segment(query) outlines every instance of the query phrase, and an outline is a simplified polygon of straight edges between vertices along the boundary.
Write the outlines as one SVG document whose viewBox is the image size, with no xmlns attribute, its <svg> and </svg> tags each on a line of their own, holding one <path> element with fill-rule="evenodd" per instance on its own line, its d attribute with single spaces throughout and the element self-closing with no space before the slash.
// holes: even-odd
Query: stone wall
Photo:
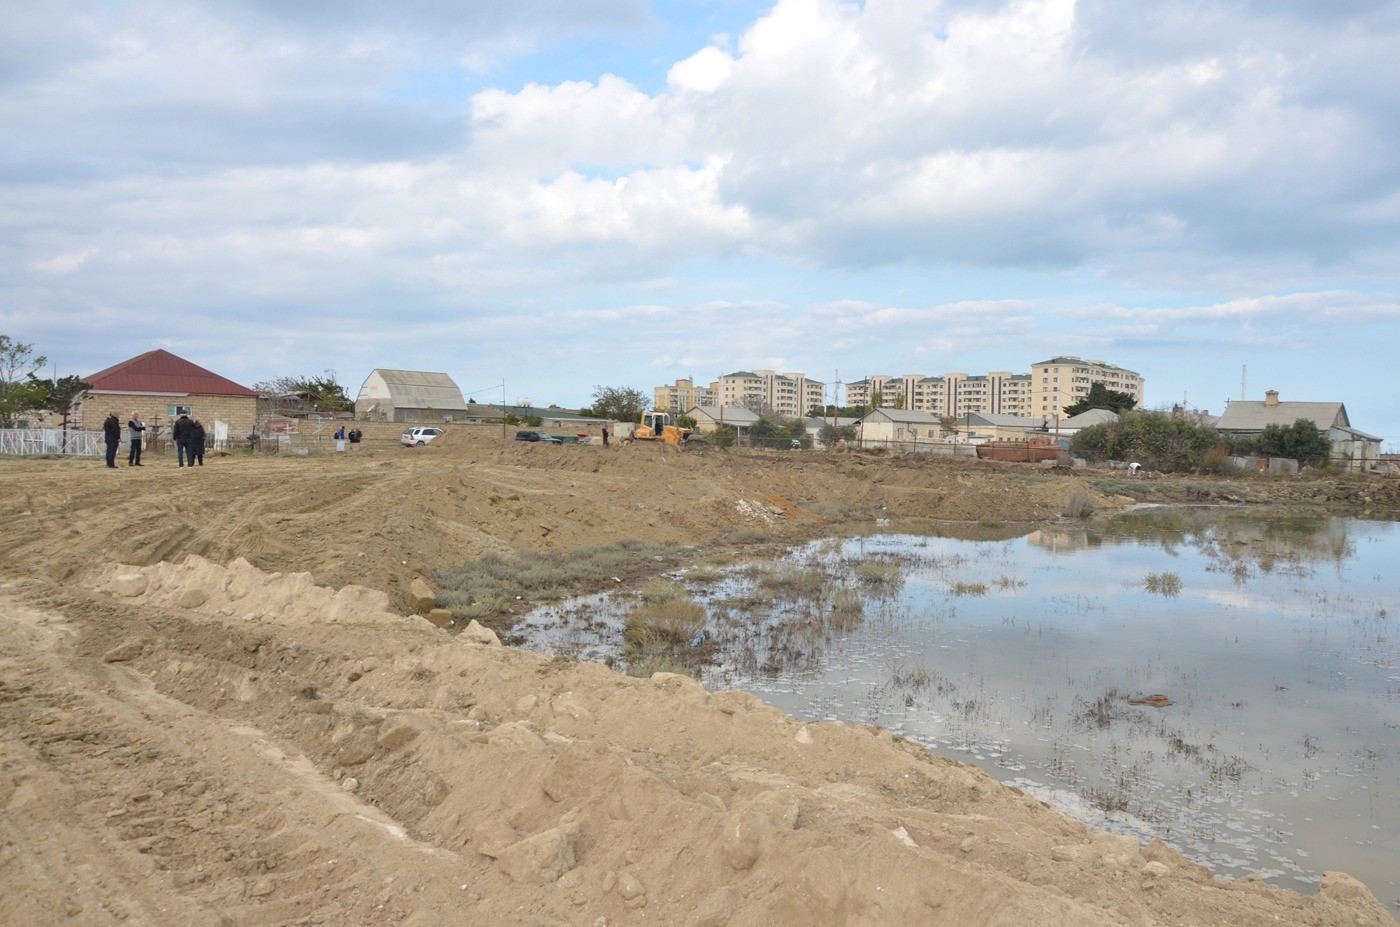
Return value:
<svg viewBox="0 0 1400 927">
<path fill-rule="evenodd" d="M 229 422 L 230 442 L 239 442 L 255 428 L 257 411 L 255 398 L 211 395 L 103 393 L 94 391 L 85 397 L 75 420 L 82 430 L 101 431 L 109 411 L 116 411 L 124 427 L 133 410 L 139 411 L 148 427 L 159 426 L 163 435 L 167 435 L 174 418 L 168 412 L 170 406 L 187 406 L 191 408 L 191 418 L 201 419 L 212 441 L 215 420 Z"/>
</svg>

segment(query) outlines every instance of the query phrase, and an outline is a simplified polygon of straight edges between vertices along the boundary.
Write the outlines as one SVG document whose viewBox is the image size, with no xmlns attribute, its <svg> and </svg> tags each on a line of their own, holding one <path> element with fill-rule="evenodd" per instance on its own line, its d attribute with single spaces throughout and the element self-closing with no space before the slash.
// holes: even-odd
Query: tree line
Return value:
<svg viewBox="0 0 1400 927">
<path fill-rule="evenodd" d="M 0 335 L 0 427 L 13 428 L 25 415 L 38 412 L 57 415 L 66 429 L 73 409 L 79 398 L 92 387 L 77 376 L 43 377 L 38 374 L 48 363 L 47 357 L 35 353 L 33 345 L 21 342 L 6 335 Z"/>
</svg>

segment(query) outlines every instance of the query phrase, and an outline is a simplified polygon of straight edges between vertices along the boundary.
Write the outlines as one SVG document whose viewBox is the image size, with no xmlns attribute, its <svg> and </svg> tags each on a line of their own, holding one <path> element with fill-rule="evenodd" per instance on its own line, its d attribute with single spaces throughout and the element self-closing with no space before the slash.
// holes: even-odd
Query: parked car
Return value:
<svg viewBox="0 0 1400 927">
<path fill-rule="evenodd" d="M 415 447 L 424 446 L 443 433 L 443 429 L 435 427 L 414 427 L 404 431 L 400 441 L 404 446 Z"/>
<path fill-rule="evenodd" d="M 515 440 L 520 441 L 549 443 L 562 445 L 563 441 L 561 437 L 542 431 L 521 430 L 516 433 Z"/>
</svg>

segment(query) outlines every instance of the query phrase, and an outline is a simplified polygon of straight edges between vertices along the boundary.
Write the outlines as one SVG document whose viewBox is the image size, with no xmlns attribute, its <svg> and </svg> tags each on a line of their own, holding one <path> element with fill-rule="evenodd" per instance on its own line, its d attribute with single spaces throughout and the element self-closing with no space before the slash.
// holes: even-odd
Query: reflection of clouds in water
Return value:
<svg viewBox="0 0 1400 927">
<path fill-rule="evenodd" d="M 1249 609 L 1253 610 L 1268 607 L 1289 612 L 1286 606 L 1289 600 L 1260 595 L 1248 590 L 1218 588 L 1205 590 L 1199 596 L 1202 601 L 1223 608 Z M 1302 608 L 1295 608 L 1290 613 L 1299 615 L 1306 614 L 1306 610 Z"/>
</svg>

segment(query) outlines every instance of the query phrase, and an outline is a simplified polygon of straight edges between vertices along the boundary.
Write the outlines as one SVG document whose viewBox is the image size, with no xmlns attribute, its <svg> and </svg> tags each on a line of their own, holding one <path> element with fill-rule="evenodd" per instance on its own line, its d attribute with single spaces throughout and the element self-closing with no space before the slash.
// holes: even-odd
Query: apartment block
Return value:
<svg viewBox="0 0 1400 927">
<path fill-rule="evenodd" d="M 1103 383 L 1106 388 L 1132 395 L 1140 407 L 1142 403 L 1144 382 L 1140 374 L 1097 360 L 1088 360 L 1073 356 L 1057 356 L 1032 365 L 1032 416 L 1053 416 L 1062 414 L 1065 407 L 1072 405 L 1087 397 L 1093 383 Z"/>
<path fill-rule="evenodd" d="M 979 374 L 952 372 L 931 376 L 922 374 L 874 375 L 846 384 L 840 404 L 926 412 L 940 417 L 972 414 L 1006 415 L 1046 420 L 1062 413 L 1064 408 L 1086 397 L 1092 383 L 1102 382 L 1107 388 L 1132 395 L 1141 406 L 1145 384 L 1140 374 L 1105 362 L 1064 355 L 1034 364 L 1030 374 L 1002 370 Z M 707 389 L 693 386 L 689 380 L 678 380 L 674 386 L 656 388 L 657 408 L 688 408 L 693 405 L 718 405 L 770 410 L 786 417 L 804 417 L 811 408 L 827 404 L 826 384 L 796 372 L 780 373 L 770 370 L 738 371 L 721 377 Z M 682 387 L 694 391 L 690 402 Z"/>
<path fill-rule="evenodd" d="M 956 397 L 951 414 L 955 415 L 978 414 L 1005 414 L 1021 416 L 1029 415 L 1031 376 L 1027 374 L 1017 374 L 1007 371 L 993 371 L 983 375 L 949 375 L 962 377 L 956 386 Z"/>
<path fill-rule="evenodd" d="M 905 398 L 907 377 L 895 377 L 879 375 L 846 384 L 846 395 L 844 404 L 849 406 L 872 405 L 871 396 L 880 396 L 878 405 L 884 408 L 901 408 Z"/>
<path fill-rule="evenodd" d="M 1028 417 L 1035 417 L 1033 406 L 1033 383 L 1032 376 L 1028 374 L 1012 374 L 1002 380 L 1000 386 L 1001 408 L 992 412 Z"/>
<path fill-rule="evenodd" d="M 968 377 L 967 373 L 952 372 L 941 375 L 920 377 L 915 383 L 913 377 L 905 376 L 906 382 L 911 382 L 912 386 L 906 393 L 906 402 L 911 410 L 922 411 L 941 417 L 955 414 L 961 394 L 961 385 Z"/>
<path fill-rule="evenodd" d="M 870 405 L 871 395 L 879 395 L 881 407 L 927 412 L 937 416 L 955 416 L 970 413 L 1028 415 L 1031 395 L 1031 375 L 1003 371 L 994 371 L 984 375 L 970 375 L 964 372 L 952 372 L 937 376 L 907 374 L 900 377 L 874 376 L 846 385 L 846 405 Z"/>
<path fill-rule="evenodd" d="M 770 410 L 778 416 L 789 418 L 804 418 L 810 409 L 825 405 L 826 383 L 809 378 L 799 372 L 780 373 L 773 370 L 756 370 L 752 371 L 739 371 L 720 377 L 712 386 L 718 405 Z"/>
<path fill-rule="evenodd" d="M 692 379 L 679 379 L 673 384 L 654 387 L 654 409 L 669 412 L 675 415 L 681 414 L 696 406 L 716 406 L 718 397 L 716 391 L 713 387 L 696 386 Z"/>
<path fill-rule="evenodd" d="M 717 406 L 760 409 L 767 402 L 767 392 L 765 380 L 755 372 L 747 371 L 737 371 L 721 376 L 713 385 L 717 398 Z"/>
</svg>

